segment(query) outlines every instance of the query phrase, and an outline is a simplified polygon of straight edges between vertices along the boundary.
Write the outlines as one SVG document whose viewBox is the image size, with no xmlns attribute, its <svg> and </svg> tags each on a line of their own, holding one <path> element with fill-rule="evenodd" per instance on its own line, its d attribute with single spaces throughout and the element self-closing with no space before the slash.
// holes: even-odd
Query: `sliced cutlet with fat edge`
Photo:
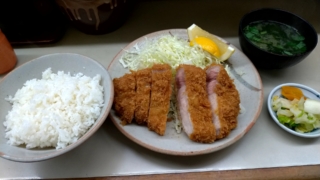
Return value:
<svg viewBox="0 0 320 180">
<path fill-rule="evenodd" d="M 177 99 L 178 116 L 182 123 L 183 128 L 185 132 L 191 140 L 198 142 L 205 143 L 211 143 L 215 141 L 216 137 L 215 129 L 214 125 L 212 121 L 212 113 L 211 108 L 206 89 L 206 74 L 204 70 L 198 67 L 191 65 L 180 65 L 177 69 L 176 79 Z"/>
<path fill-rule="evenodd" d="M 213 121 L 216 126 L 218 139 L 226 137 L 232 129 L 236 128 L 237 124 L 237 117 L 239 113 L 240 109 L 240 98 L 239 93 L 234 84 L 232 79 L 229 76 L 227 72 L 222 65 L 214 64 L 206 67 L 207 81 L 207 89 L 212 109 L 214 113 Z"/>
</svg>

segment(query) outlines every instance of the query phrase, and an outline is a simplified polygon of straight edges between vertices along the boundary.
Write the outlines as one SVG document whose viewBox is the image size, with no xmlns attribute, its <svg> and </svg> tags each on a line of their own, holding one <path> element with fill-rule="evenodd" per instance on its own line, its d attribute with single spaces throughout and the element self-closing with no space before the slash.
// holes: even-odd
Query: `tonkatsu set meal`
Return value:
<svg viewBox="0 0 320 180">
<path fill-rule="evenodd" d="M 189 42 L 183 39 L 170 35 L 166 35 L 152 42 L 148 42 L 144 49 L 139 49 L 139 53 L 126 53 L 119 62 L 131 71 L 121 76 L 113 79 L 114 85 L 114 103 L 113 107 L 123 126 L 128 126 L 133 123 L 143 126 L 156 133 L 161 136 L 165 135 L 167 122 L 171 121 L 175 121 L 176 129 L 178 133 L 182 130 L 192 141 L 203 143 L 211 143 L 217 140 L 227 137 L 231 131 L 237 127 L 237 118 L 240 112 L 240 95 L 232 79 L 228 73 L 228 66 L 223 63 L 230 57 L 234 51 L 232 47 L 218 39 L 210 38 L 212 35 L 195 25 L 188 28 Z"/>
</svg>

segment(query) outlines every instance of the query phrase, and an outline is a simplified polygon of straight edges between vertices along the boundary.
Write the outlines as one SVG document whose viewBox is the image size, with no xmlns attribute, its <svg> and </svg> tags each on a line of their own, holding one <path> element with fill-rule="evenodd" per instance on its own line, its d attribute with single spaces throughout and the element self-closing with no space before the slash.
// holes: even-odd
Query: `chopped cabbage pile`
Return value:
<svg viewBox="0 0 320 180">
<path fill-rule="evenodd" d="M 146 68 L 151 67 L 154 63 L 163 64 L 165 63 L 170 65 L 174 69 L 180 65 L 178 64 L 191 64 L 201 68 L 204 68 L 214 62 L 220 64 L 219 60 L 205 51 L 198 45 L 190 46 L 188 41 L 184 39 L 181 39 L 175 36 L 170 35 L 166 35 L 154 40 L 148 39 L 146 40 L 144 45 L 141 46 L 135 45 L 132 50 L 128 51 L 120 60 L 120 62 L 125 68 L 129 68 L 131 70 L 137 70 Z"/>
<path fill-rule="evenodd" d="M 320 128 L 320 114 L 314 114 L 306 112 L 304 106 L 305 102 L 305 98 L 302 97 L 300 100 L 295 99 L 291 101 L 287 99 L 278 96 L 274 96 L 272 99 L 272 109 L 276 112 L 279 122 L 292 129 L 298 132 L 304 133 L 314 131 L 312 130 Z"/>
</svg>

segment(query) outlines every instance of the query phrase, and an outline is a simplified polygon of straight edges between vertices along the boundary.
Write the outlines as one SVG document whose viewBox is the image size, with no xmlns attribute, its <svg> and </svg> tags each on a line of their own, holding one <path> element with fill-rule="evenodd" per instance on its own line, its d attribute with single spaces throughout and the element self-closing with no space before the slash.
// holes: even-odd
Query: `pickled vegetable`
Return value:
<svg viewBox="0 0 320 180">
<path fill-rule="evenodd" d="M 282 86 L 281 96 L 273 96 L 272 101 L 272 108 L 276 113 L 279 122 L 289 128 L 294 130 L 298 132 L 305 133 L 310 132 L 316 129 L 320 128 L 320 101 L 316 100 L 309 99 L 304 96 L 302 91 L 298 88 L 289 86 Z"/>
<path fill-rule="evenodd" d="M 285 97 L 286 99 L 291 100 L 297 99 L 298 100 L 302 98 L 303 96 L 304 98 L 303 91 L 302 93 L 301 89 L 295 87 L 287 86 L 283 86 L 282 88 L 281 95 Z"/>
</svg>

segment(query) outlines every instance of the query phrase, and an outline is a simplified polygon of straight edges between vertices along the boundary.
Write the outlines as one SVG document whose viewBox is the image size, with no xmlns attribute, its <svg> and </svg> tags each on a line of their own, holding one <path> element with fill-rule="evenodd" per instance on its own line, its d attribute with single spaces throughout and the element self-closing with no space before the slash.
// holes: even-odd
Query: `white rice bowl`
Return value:
<svg viewBox="0 0 320 180">
<path fill-rule="evenodd" d="M 9 112 L 4 123 L 3 123 L 6 128 L 6 136 L 9 144 L 18 146 L 25 144 L 26 148 L 47 147 L 54 147 L 57 149 L 65 148 L 66 146 L 75 142 L 92 126 L 99 116 L 103 105 L 103 88 L 100 84 L 101 76 L 97 75 L 92 78 L 79 73 L 72 75 L 59 70 L 56 74 L 52 72 L 50 67 L 42 73 L 42 78 L 28 80 L 20 90 L 19 88 L 13 98 L 11 95 L 5 99 L 12 104 L 12 108 Z"/>
<path fill-rule="evenodd" d="M 0 82 L 0 117 L 1 121 L 0 130 L 0 156 L 13 161 L 30 162 L 44 160 L 60 155 L 78 146 L 94 134 L 103 123 L 110 111 L 113 99 L 113 86 L 112 81 L 108 73 L 104 67 L 95 61 L 87 57 L 77 54 L 64 53 L 60 54 L 52 54 L 40 57 L 22 65 L 6 75 Z"/>
</svg>

